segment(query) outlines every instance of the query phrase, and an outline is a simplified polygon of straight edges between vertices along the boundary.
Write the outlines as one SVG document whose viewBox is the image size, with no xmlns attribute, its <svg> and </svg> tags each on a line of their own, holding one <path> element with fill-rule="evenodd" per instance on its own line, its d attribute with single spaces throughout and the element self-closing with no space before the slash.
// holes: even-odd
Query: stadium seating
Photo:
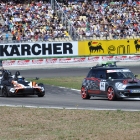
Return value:
<svg viewBox="0 0 140 140">
<path fill-rule="evenodd" d="M 1 42 L 4 41 L 8 42 L 11 41 L 15 41 L 14 38 L 15 36 L 17 42 L 30 41 L 70 41 L 74 39 L 76 40 L 78 39 L 83 40 L 90 39 L 103 40 L 110 39 L 108 40 L 115 39 L 122 39 L 126 38 L 129 39 L 136 38 L 140 38 L 140 0 L 128 1 L 124 2 L 120 0 L 121 1 L 115 0 L 110 2 L 102 0 L 102 4 L 95 0 L 88 1 L 69 1 L 67 4 L 56 0 L 56 4 L 54 8 L 50 3 L 41 1 L 37 2 L 26 3 L 20 4 L 22 3 L 15 3 L 11 1 L 7 3 L 5 2 L 0 3 L 1 12 L 0 17 L 0 38 Z"/>
</svg>

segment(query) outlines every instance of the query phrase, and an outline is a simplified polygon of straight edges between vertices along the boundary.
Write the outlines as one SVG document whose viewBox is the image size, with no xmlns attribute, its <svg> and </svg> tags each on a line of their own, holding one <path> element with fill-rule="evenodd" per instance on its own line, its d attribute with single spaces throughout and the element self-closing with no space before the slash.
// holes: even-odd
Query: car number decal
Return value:
<svg viewBox="0 0 140 140">
<path fill-rule="evenodd" d="M 100 82 L 100 89 L 101 91 L 105 91 L 105 82 Z"/>
</svg>

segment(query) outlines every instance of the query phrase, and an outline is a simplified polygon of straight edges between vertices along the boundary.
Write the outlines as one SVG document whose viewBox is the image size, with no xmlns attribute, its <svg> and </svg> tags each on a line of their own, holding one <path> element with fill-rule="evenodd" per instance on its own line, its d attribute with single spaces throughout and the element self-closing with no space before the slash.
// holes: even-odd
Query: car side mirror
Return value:
<svg viewBox="0 0 140 140">
<path fill-rule="evenodd" d="M 135 75 L 135 78 L 139 76 L 137 75 Z"/>
</svg>

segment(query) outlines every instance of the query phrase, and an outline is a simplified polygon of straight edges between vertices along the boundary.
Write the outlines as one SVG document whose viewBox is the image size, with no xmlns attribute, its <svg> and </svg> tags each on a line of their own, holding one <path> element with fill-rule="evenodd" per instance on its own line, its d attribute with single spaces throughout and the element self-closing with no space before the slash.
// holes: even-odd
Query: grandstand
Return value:
<svg viewBox="0 0 140 140">
<path fill-rule="evenodd" d="M 29 0 L 25 2 L 21 2 L 20 0 L 3 1 L 0 2 L 1 13 L 0 11 L 0 38 L 1 42 L 12 42 L 10 41 L 22 42 L 29 41 L 27 42 L 38 41 L 61 41 L 82 40 L 93 39 L 91 40 L 122 39 L 140 38 L 140 0 L 112 0 L 108 1 L 100 0 L 102 1 L 90 0 L 91 1 L 85 0 L 86 1 L 80 0 L 75 0 L 63 1 L 59 0 L 37 1 L 33 1 Z"/>
</svg>

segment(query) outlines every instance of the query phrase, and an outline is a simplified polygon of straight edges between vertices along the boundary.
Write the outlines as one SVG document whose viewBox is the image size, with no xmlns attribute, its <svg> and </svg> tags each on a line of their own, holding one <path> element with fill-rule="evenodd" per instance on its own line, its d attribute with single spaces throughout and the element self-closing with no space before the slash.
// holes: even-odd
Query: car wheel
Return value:
<svg viewBox="0 0 140 140">
<path fill-rule="evenodd" d="M 107 96 L 108 100 L 112 101 L 116 99 L 116 95 L 113 87 L 109 87 L 107 90 Z"/>
<path fill-rule="evenodd" d="M 3 97 L 8 97 L 9 95 L 7 87 L 5 87 L 7 86 L 3 87 L 2 92 Z"/>
<path fill-rule="evenodd" d="M 45 94 L 39 94 L 38 97 L 44 97 Z"/>
<path fill-rule="evenodd" d="M 88 93 L 87 92 L 86 88 L 83 86 L 81 89 L 81 95 L 82 99 L 90 99 L 90 97 Z"/>
</svg>

